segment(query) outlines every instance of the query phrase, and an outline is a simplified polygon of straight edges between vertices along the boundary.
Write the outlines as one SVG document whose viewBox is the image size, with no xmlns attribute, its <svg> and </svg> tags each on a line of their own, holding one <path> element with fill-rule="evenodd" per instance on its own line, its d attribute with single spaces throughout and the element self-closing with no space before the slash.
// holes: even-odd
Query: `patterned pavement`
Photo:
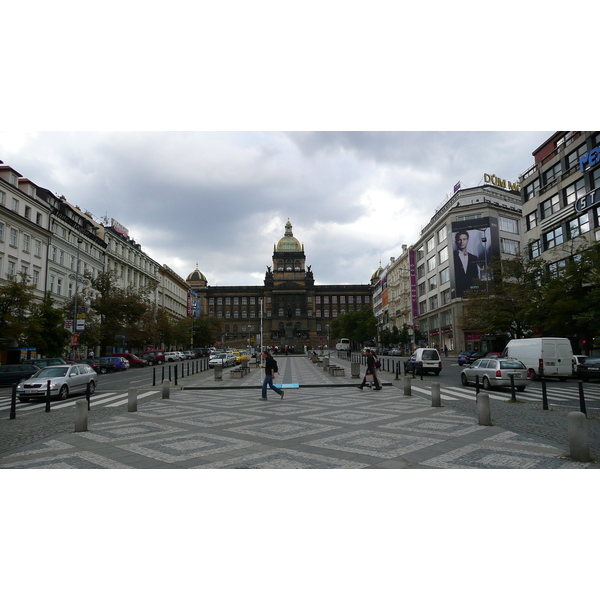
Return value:
<svg viewBox="0 0 600 600">
<path fill-rule="evenodd" d="M 131 414 L 123 404 L 123 413 L 96 422 L 91 412 L 87 432 L 61 434 L 0 455 L 0 469 L 132 469 L 367 469 L 371 468 L 504 469 L 577 469 L 589 467 L 591 463 L 579 463 L 568 458 L 568 448 L 546 440 L 496 426 L 479 426 L 476 418 L 448 407 L 434 408 L 427 394 L 414 388 L 412 396 L 404 396 L 400 381 L 394 384 L 392 375 L 383 375 L 384 387 L 380 392 L 355 389 L 356 379 L 334 377 L 302 357 L 278 357 L 280 371 L 276 385 L 283 384 L 286 393 L 283 400 L 269 389 L 267 402 L 259 401 L 262 372 L 257 368 L 241 379 L 230 379 L 226 370 L 222 383 L 215 380 L 211 371 L 187 379 L 181 388 L 171 389 L 169 398 L 164 400 L 158 392 Z"/>
</svg>

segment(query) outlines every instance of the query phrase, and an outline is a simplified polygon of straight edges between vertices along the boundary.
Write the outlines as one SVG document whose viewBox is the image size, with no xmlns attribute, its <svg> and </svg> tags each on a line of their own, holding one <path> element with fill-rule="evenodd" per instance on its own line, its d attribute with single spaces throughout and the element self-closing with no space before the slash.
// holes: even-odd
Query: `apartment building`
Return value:
<svg viewBox="0 0 600 600">
<path fill-rule="evenodd" d="M 38 189 L 35 184 L 10 167 L 0 162 L 0 279 L 6 279 L 11 276 L 25 275 L 30 284 L 35 287 L 35 295 L 38 300 L 42 299 L 46 290 L 47 259 L 51 236 L 49 224 L 52 207 L 44 200 L 38 196 Z"/>
</svg>

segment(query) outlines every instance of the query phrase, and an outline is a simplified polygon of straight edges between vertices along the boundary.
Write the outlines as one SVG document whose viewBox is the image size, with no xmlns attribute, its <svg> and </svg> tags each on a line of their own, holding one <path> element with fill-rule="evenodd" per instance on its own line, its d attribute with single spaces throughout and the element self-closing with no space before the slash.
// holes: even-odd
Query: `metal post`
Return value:
<svg viewBox="0 0 600 600">
<path fill-rule="evenodd" d="M 88 411 L 89 411 L 91 407 L 91 403 L 90 401 L 91 395 L 90 384 L 89 381 L 86 385 L 86 395 L 87 405 Z"/>
<path fill-rule="evenodd" d="M 16 406 L 17 388 L 17 384 L 16 383 L 12 385 L 11 403 L 10 408 L 10 414 L 9 419 L 12 419 L 11 420 L 16 418 Z"/>
<path fill-rule="evenodd" d="M 161 381 L 162 383 L 165 379 L 165 368 L 163 364 L 162 369 L 162 376 Z"/>
<path fill-rule="evenodd" d="M 137 412 L 137 389 L 135 388 L 129 388 L 128 391 L 128 412 Z"/>
<path fill-rule="evenodd" d="M 171 365 L 169 365 L 168 368 L 168 380 L 171 381 L 172 375 L 171 369 Z"/>
<path fill-rule="evenodd" d="M 548 405 L 548 401 L 546 385 L 546 381 L 544 378 L 541 382 L 542 386 L 542 402 L 543 410 L 547 410 L 549 409 Z"/>
<path fill-rule="evenodd" d="M 51 382 L 50 380 L 47 381 L 46 402 L 45 412 L 50 412 L 50 390 Z"/>
<path fill-rule="evenodd" d="M 178 365 L 175 365 L 174 368 L 174 385 L 176 386 L 178 385 L 177 381 L 178 375 Z M 170 380 L 170 377 L 169 378 Z"/>
<path fill-rule="evenodd" d="M 580 411 L 584 413 L 587 417 L 586 405 L 585 402 L 583 386 L 583 382 L 579 380 L 578 384 L 579 392 L 580 407 Z"/>
<path fill-rule="evenodd" d="M 514 382 L 514 374 L 510 374 L 509 377 L 510 377 L 511 387 L 511 402 L 516 402 L 516 392 Z"/>
<path fill-rule="evenodd" d="M 157 368 L 153 367 L 153 375 L 152 386 L 154 387 L 156 384 L 156 369 Z"/>
<path fill-rule="evenodd" d="M 475 385 L 476 397 L 476 399 L 480 391 L 479 375 L 476 375 L 475 381 Z"/>
</svg>

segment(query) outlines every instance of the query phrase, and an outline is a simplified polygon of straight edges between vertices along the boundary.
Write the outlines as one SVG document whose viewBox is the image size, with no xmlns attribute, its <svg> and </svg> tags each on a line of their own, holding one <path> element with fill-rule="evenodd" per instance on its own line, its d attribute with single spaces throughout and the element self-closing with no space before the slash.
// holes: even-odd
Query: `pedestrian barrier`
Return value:
<svg viewBox="0 0 600 600">
<path fill-rule="evenodd" d="M 588 429 L 588 425 L 586 416 L 584 411 L 578 412 L 571 412 L 567 415 L 568 421 L 568 428 L 570 448 L 570 457 L 574 460 L 581 462 L 589 462 L 590 458 Z"/>
</svg>

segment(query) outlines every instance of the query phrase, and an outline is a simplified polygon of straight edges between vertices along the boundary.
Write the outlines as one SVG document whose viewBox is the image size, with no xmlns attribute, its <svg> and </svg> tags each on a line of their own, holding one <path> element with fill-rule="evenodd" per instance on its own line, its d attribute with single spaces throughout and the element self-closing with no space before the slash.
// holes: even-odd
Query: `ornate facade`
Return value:
<svg viewBox="0 0 600 600">
<path fill-rule="evenodd" d="M 311 267 L 306 265 L 304 246 L 293 236 L 292 225 L 288 219 L 284 235 L 274 247 L 271 265 L 267 265 L 263 286 L 209 286 L 206 277 L 197 269 L 188 276 L 187 283 L 199 299 L 201 315 L 217 319 L 221 330 L 221 343 L 232 347 L 243 347 L 260 344 L 261 324 L 263 335 L 262 345 L 279 346 L 308 346 L 313 347 L 333 345 L 329 332 L 331 320 L 337 316 L 351 310 L 359 310 L 364 304 L 371 305 L 372 294 L 370 285 L 316 285 Z"/>
</svg>

